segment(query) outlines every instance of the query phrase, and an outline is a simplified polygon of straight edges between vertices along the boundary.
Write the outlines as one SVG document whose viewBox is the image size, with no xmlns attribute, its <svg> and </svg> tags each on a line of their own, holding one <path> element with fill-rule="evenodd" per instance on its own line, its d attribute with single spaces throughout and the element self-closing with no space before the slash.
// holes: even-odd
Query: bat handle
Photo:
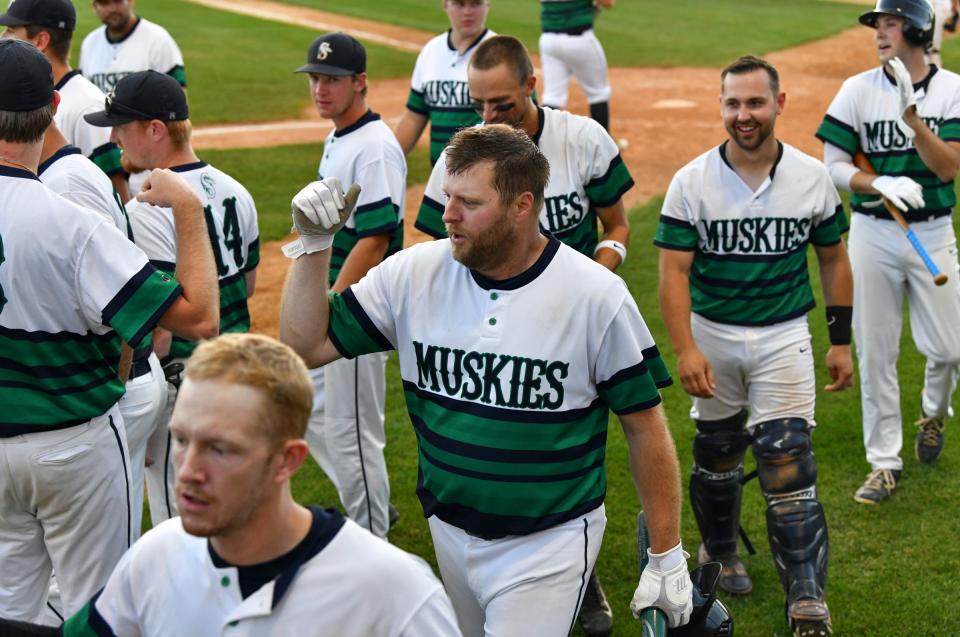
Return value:
<svg viewBox="0 0 960 637">
<path fill-rule="evenodd" d="M 666 637 L 668 625 L 666 614 L 660 608 L 651 607 L 643 610 L 640 616 L 643 637 Z M 650 545 L 649 533 L 645 521 L 645 513 L 641 511 L 638 515 L 638 545 L 639 571 L 641 575 L 648 562 L 647 550 Z"/>
<path fill-rule="evenodd" d="M 924 264 L 934 279 L 934 283 L 939 286 L 945 285 L 948 277 L 940 271 L 915 234 L 912 229 L 907 229 L 905 234 L 908 239 L 920 256 Z"/>
</svg>

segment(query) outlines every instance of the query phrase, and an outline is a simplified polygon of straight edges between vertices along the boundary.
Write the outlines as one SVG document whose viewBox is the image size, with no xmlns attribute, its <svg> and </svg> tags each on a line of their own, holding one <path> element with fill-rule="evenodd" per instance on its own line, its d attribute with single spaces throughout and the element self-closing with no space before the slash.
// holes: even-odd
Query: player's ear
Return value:
<svg viewBox="0 0 960 637">
<path fill-rule="evenodd" d="M 533 93 L 536 83 L 537 79 L 535 75 L 531 74 L 527 81 L 526 88 L 527 96 L 530 97 Z"/>
<path fill-rule="evenodd" d="M 277 451 L 278 459 L 278 463 L 273 478 L 274 482 L 279 484 L 290 480 L 298 471 L 302 465 L 308 453 L 308 447 L 307 442 L 303 439 L 292 439 L 284 442 L 280 449 Z"/>
<path fill-rule="evenodd" d="M 53 103 L 53 110 L 54 116 L 59 108 L 60 101 L 61 103 L 61 98 L 59 92 L 55 90 L 53 94 L 52 105 Z"/>
<path fill-rule="evenodd" d="M 777 114 L 782 114 L 784 109 L 786 98 L 786 92 L 781 92 L 776 96 Z"/>
<path fill-rule="evenodd" d="M 354 74 L 354 82 L 358 91 L 361 92 L 365 90 L 367 86 L 367 75 L 364 71 L 363 73 Z"/>
</svg>

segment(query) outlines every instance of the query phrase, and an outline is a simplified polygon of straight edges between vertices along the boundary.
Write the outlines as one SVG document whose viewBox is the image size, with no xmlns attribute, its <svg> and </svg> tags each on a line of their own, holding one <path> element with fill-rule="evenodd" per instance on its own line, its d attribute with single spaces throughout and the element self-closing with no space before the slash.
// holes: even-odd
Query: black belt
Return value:
<svg viewBox="0 0 960 637">
<path fill-rule="evenodd" d="M 557 33 L 575 36 L 580 35 L 594 28 L 592 25 L 591 26 L 577 27 L 568 29 L 558 30 L 546 30 L 545 33 Z"/>
<path fill-rule="evenodd" d="M 151 372 L 151 367 L 149 362 L 149 358 L 144 358 L 144 359 L 132 361 L 129 377 L 129 381 Z"/>
</svg>

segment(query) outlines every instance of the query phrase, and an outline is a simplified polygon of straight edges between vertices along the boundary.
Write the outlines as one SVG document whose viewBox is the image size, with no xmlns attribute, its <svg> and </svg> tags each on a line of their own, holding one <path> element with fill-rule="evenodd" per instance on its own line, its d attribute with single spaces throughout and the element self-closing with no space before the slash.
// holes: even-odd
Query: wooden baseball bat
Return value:
<svg viewBox="0 0 960 637">
<path fill-rule="evenodd" d="M 666 613 L 655 607 L 650 607 L 641 612 L 642 633 L 643 637 L 666 637 L 668 625 Z M 638 527 L 638 544 L 639 572 L 641 575 L 649 560 L 647 550 L 650 546 L 649 534 L 645 520 L 645 514 L 642 510 L 638 515 L 637 521 Z"/>
<path fill-rule="evenodd" d="M 910 227 L 899 209 L 885 197 L 880 197 L 887 211 L 900 227 L 932 276 L 934 283 L 938 286 L 944 285 L 948 279 L 947 275 L 941 272 L 919 239 Z M 877 174 L 872 165 L 862 150 L 858 150 L 853 159 L 855 166 L 862 171 L 869 174 Z"/>
</svg>

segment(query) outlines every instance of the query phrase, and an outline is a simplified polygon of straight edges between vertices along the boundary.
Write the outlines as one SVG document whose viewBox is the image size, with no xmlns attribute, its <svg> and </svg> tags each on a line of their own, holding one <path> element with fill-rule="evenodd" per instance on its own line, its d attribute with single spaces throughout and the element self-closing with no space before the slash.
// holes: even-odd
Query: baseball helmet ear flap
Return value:
<svg viewBox="0 0 960 637">
<path fill-rule="evenodd" d="M 876 8 L 859 16 L 860 24 L 876 28 L 878 16 L 883 14 L 904 17 L 903 31 L 904 37 L 908 42 L 917 46 L 922 46 L 926 49 L 932 45 L 934 24 L 934 10 L 929 0 L 877 0 Z"/>
<path fill-rule="evenodd" d="M 717 597 L 717 587 L 723 566 L 718 562 L 710 562 L 702 565 L 690 572 L 690 576 L 693 587 L 693 609 L 689 623 L 681 627 L 668 629 L 667 633 L 668 637 L 733 637 L 734 633 L 733 620 L 728 609 Z"/>
</svg>

